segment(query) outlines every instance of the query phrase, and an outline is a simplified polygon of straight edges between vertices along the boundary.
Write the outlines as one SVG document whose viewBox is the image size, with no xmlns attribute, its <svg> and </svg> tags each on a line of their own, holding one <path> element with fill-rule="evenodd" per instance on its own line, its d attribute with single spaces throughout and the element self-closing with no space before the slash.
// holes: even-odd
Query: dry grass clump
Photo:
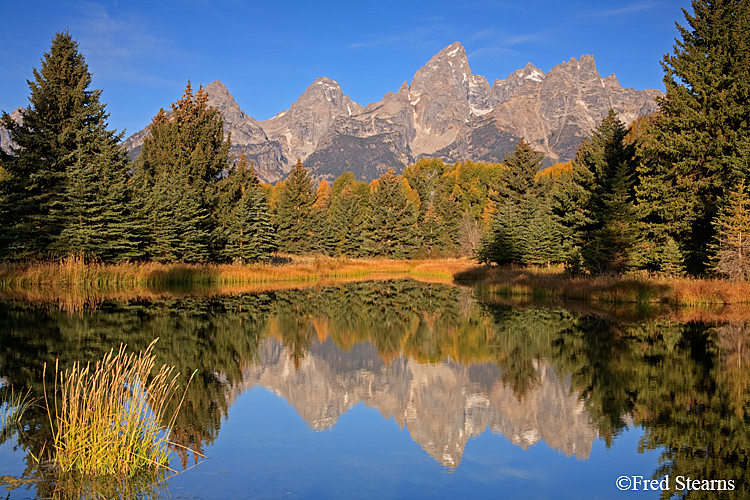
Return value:
<svg viewBox="0 0 750 500">
<path fill-rule="evenodd" d="M 168 404 L 176 392 L 179 373 L 173 374 L 174 367 L 162 366 L 155 375 L 150 376 L 156 362 L 152 351 L 155 341 L 139 354 L 127 354 L 123 344 L 116 353 L 112 350 L 92 368 L 88 363 L 85 367 L 76 362 L 71 369 L 62 372 L 56 368 L 55 381 L 55 394 L 59 390 L 60 402 L 55 398 L 54 411 L 47 405 L 53 430 L 54 467 L 61 472 L 78 472 L 94 476 L 109 475 L 128 478 L 145 469 L 157 470 L 169 466 L 168 440 L 169 432 L 180 406 L 171 416 L 166 415 Z"/>
</svg>

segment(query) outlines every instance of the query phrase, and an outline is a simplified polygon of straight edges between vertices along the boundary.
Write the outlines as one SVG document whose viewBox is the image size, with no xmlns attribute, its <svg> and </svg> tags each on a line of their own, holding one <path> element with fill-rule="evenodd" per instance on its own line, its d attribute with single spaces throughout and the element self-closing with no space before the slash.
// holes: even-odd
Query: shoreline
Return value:
<svg viewBox="0 0 750 500">
<path fill-rule="evenodd" d="M 535 300 L 553 300 L 599 302 L 614 304 L 658 304 L 682 307 L 703 307 L 736 305 L 750 303 L 750 283 L 737 282 L 708 278 L 661 277 L 644 274 L 617 276 L 570 276 L 564 273 L 562 266 L 547 268 L 533 268 L 486 266 L 477 266 L 472 269 L 458 273 L 454 278 L 457 282 L 472 282 L 480 294 L 499 297 L 525 298 Z"/>
<path fill-rule="evenodd" d="M 78 295 L 126 295 L 132 292 L 150 294 L 183 290 L 198 292 L 221 292 L 236 293 L 315 285 L 327 285 L 354 280 L 411 278 L 424 281 L 473 286 L 478 296 L 517 300 L 591 302 L 614 304 L 642 304 L 684 307 L 708 307 L 750 304 L 750 283 L 736 283 L 718 279 L 661 277 L 644 274 L 606 277 L 568 276 L 560 266 L 542 267 L 486 266 L 467 258 L 411 260 L 335 258 L 320 256 L 299 256 L 279 255 L 274 262 L 243 265 L 219 264 L 165 264 L 153 262 L 127 262 L 116 264 L 91 263 L 74 256 L 55 261 L 19 263 L 0 263 L 0 292 L 4 295 L 32 295 L 48 297 Z"/>
</svg>

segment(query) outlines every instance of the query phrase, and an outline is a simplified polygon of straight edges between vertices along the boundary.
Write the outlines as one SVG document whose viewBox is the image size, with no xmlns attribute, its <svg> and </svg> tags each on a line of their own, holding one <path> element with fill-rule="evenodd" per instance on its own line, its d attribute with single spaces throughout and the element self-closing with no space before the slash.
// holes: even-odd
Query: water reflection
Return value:
<svg viewBox="0 0 750 500">
<path fill-rule="evenodd" d="M 437 461 L 450 468 L 459 467 L 467 440 L 490 430 L 525 448 L 540 440 L 570 456 L 574 454 L 583 459 L 587 458 L 597 434 L 590 421 L 576 392 L 572 390 L 569 376 L 560 378 L 549 363 L 532 361 L 536 383 L 521 399 L 503 379 L 501 369 L 495 364 L 465 364 L 449 361 L 427 364 L 404 357 L 398 357 L 383 361 L 373 344 L 361 343 L 344 352 L 330 339 L 322 342 L 316 338 L 309 344 L 307 357 L 298 363 L 281 341 L 269 337 L 260 350 L 258 361 L 244 369 L 242 389 L 262 385 L 287 400 L 313 429 L 319 431 L 333 427 L 341 415 L 360 403 L 378 409 L 383 417 L 394 419 L 400 427 L 406 427 L 414 440 Z"/>
<path fill-rule="evenodd" d="M 377 409 L 386 418 L 393 418 L 431 457 L 450 469 L 459 468 L 468 440 L 490 430 L 525 448 L 541 441 L 567 455 L 586 460 L 598 436 L 611 446 L 622 431 L 635 424 L 645 429 L 641 449 L 661 449 L 662 465 L 653 474 L 712 479 L 735 479 L 736 488 L 729 497 L 743 497 L 750 483 L 748 408 L 750 401 L 750 325 L 741 321 L 715 324 L 697 320 L 682 322 L 667 314 L 645 319 L 631 311 L 621 316 L 528 305 L 523 307 L 474 301 L 471 290 L 409 281 L 349 283 L 345 285 L 218 296 L 165 296 L 99 301 L 95 307 L 71 309 L 48 302 L 8 301 L 0 303 L 0 374 L 6 386 L 27 387 L 41 395 L 43 363 L 94 361 L 123 342 L 134 350 L 143 349 L 157 336 L 157 363 L 175 365 L 184 375 L 199 370 L 189 389 L 174 434 L 183 468 L 197 461 L 201 452 L 216 439 L 232 404 L 241 393 L 254 386 L 265 386 L 289 402 L 314 430 L 332 429 L 341 415 L 360 402 Z M 40 409 L 27 413 L 21 448 L 39 456 L 50 434 L 47 418 Z M 32 475 L 35 467 L 29 462 L 26 475 Z"/>
</svg>

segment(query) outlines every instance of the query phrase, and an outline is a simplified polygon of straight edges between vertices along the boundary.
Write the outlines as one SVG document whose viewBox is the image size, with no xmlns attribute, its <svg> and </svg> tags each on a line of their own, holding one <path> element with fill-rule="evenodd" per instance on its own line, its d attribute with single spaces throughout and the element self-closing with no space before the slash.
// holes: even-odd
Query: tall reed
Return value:
<svg viewBox="0 0 750 500">
<path fill-rule="evenodd" d="M 16 432 L 23 432 L 22 421 L 24 413 L 32 406 L 34 400 L 31 396 L 31 390 L 24 391 L 16 391 L 12 386 L 8 387 L 0 387 L 0 442 L 11 437 Z"/>
<path fill-rule="evenodd" d="M 168 441 L 170 431 L 182 402 L 171 416 L 166 415 L 168 404 L 176 392 L 179 373 L 173 375 L 174 367 L 162 366 L 155 375 L 150 376 L 155 365 L 154 340 L 144 352 L 127 354 L 125 345 L 121 345 L 118 351 L 112 350 L 92 369 L 89 363 L 84 367 L 76 361 L 71 369 L 63 371 L 55 367 L 55 394 L 59 389 L 60 403 L 55 397 L 54 416 L 45 391 L 45 397 L 53 429 L 54 467 L 61 472 L 77 472 L 94 475 L 111 475 L 119 477 L 130 477 L 143 469 L 158 469 L 168 467 L 169 454 Z"/>
</svg>

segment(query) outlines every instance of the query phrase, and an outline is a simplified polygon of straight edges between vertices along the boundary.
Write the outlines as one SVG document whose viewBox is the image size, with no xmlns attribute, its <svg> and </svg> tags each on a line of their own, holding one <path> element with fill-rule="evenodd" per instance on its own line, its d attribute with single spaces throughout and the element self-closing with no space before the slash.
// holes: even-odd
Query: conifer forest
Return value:
<svg viewBox="0 0 750 500">
<path fill-rule="evenodd" d="M 332 182 L 316 181 L 300 160 L 285 179 L 272 186 L 260 182 L 245 155 L 230 155 L 231 135 L 225 134 L 221 114 L 208 104 L 208 95 L 188 82 L 181 98 L 153 118 L 139 158 L 131 160 L 121 143 L 122 135 L 108 128 L 108 115 L 99 90 L 90 89 L 92 74 L 72 34 L 57 32 L 29 83 L 30 98 L 19 123 L 3 112 L 1 124 L 10 132 L 14 145 L 10 153 L 0 151 L 0 259 L 8 261 L 51 260 L 73 254 L 107 263 L 138 261 L 241 264 L 266 261 L 279 254 L 399 258 L 472 257 L 483 263 L 527 265 L 563 264 L 570 274 L 617 275 L 638 271 L 667 275 L 714 275 L 735 281 L 750 280 L 750 43 L 750 2 L 696 0 L 679 29 L 673 52 L 662 58 L 666 95 L 657 99 L 660 111 L 625 126 L 613 110 L 584 139 L 572 161 L 540 170 L 545 158 L 524 140 L 500 164 L 465 161 L 449 164 L 435 158 L 420 159 L 399 174 L 390 168 L 369 184 L 347 172 Z"/>
</svg>

